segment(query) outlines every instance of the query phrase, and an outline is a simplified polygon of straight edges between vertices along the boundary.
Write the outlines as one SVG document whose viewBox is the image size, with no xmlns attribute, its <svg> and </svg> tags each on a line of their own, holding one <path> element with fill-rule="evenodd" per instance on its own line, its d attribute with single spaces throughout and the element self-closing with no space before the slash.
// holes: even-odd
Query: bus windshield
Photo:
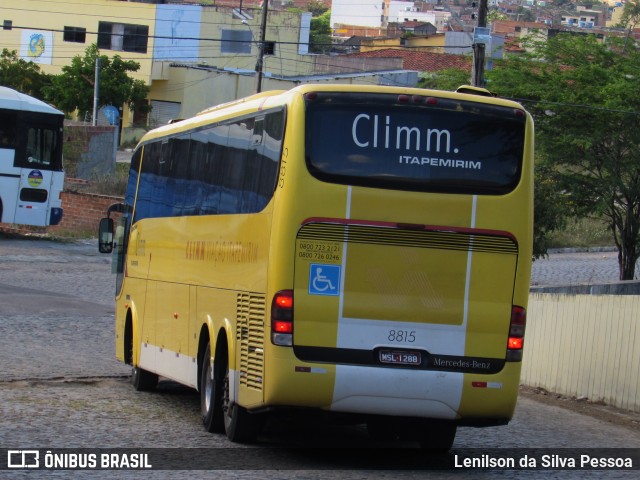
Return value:
<svg viewBox="0 0 640 480">
<path fill-rule="evenodd" d="M 322 180 L 336 183 L 394 189 L 473 194 L 503 194 L 512 191 L 520 181 L 524 145 L 525 111 L 506 107 L 439 98 L 365 94 L 358 96 L 333 93 L 307 95 L 306 103 L 306 156 L 308 168 L 313 175 Z"/>
</svg>

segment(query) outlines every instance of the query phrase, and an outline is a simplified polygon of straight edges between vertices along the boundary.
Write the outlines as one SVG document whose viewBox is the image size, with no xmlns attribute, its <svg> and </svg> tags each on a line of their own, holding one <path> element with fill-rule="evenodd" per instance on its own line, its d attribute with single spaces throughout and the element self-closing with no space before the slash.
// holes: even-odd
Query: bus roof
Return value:
<svg viewBox="0 0 640 480">
<path fill-rule="evenodd" d="M 9 88 L 0 86 L 0 108 L 12 110 L 28 111 L 35 112 L 46 113 L 56 115 L 64 115 L 62 112 L 54 108 L 42 101 L 30 96 Z"/>
</svg>

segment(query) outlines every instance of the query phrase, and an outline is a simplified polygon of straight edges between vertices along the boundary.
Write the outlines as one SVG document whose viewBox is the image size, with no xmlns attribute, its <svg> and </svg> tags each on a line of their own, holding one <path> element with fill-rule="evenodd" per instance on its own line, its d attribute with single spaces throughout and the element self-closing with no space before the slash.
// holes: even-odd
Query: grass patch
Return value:
<svg viewBox="0 0 640 480">
<path fill-rule="evenodd" d="M 116 163 L 114 174 L 108 174 L 96 176 L 95 178 L 85 184 L 69 184 L 65 186 L 66 189 L 75 192 L 124 197 L 128 180 L 130 165 L 127 163 Z"/>
<path fill-rule="evenodd" d="M 127 184 L 129 171 L 129 164 L 116 164 L 116 168 L 113 175 L 104 175 L 97 178 L 92 184 L 92 190 L 89 192 L 103 195 L 120 196 L 124 196 Z"/>
<path fill-rule="evenodd" d="M 605 220 L 600 218 L 584 218 L 582 219 L 570 219 L 565 229 L 561 231 L 553 232 L 550 237 L 550 248 L 587 247 L 612 246 L 614 242 L 610 231 Z"/>
</svg>

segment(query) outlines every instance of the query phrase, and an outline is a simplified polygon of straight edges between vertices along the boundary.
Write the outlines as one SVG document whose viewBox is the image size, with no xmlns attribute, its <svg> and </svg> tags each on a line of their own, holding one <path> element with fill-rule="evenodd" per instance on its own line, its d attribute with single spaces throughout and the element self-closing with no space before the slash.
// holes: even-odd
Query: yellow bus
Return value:
<svg viewBox="0 0 640 480">
<path fill-rule="evenodd" d="M 148 132 L 134 151 L 125 200 L 108 210 L 121 214 L 116 223 L 110 215 L 100 224 L 100 251 L 113 252 L 117 279 L 115 331 L 117 359 L 132 365 L 135 389 L 153 389 L 160 375 L 200 391 L 204 427 L 210 432 L 225 432 L 233 442 L 253 441 L 266 415 L 283 410 L 312 411 L 351 418 L 382 438 L 409 438 L 428 448 L 450 449 L 458 426 L 490 426 L 506 424 L 512 416 L 518 394 L 532 254 L 533 185 L 533 126 L 531 116 L 517 103 L 492 97 L 484 90 L 464 89 L 467 93 L 378 86 L 306 85 L 287 91 L 265 92 L 203 111 L 199 115 Z"/>
</svg>

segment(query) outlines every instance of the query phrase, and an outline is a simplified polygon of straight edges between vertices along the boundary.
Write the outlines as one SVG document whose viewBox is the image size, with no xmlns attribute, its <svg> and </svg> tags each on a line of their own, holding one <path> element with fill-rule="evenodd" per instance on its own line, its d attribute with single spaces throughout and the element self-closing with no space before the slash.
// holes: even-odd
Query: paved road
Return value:
<svg viewBox="0 0 640 480">
<path fill-rule="evenodd" d="M 0 238 L 0 448 L 62 448 L 157 447 L 220 448 L 235 455 L 232 460 L 236 465 L 245 457 L 235 454 L 239 447 L 228 442 L 225 436 L 206 434 L 200 426 L 198 394 L 170 382 L 161 382 L 158 392 L 136 393 L 128 383 L 129 368 L 114 359 L 113 318 L 113 278 L 110 272 L 110 258 L 97 253 L 95 241 L 66 244 L 42 241 Z M 453 449 L 510 447 L 533 448 L 570 448 L 640 447 L 640 431 L 615 425 L 560 408 L 542 404 L 527 397 L 521 397 L 512 423 L 505 427 L 482 429 L 460 429 Z M 260 446 L 349 447 L 390 447 L 388 443 L 370 440 L 361 426 L 345 426 L 290 420 L 278 428 L 271 427 L 263 437 Z M 327 459 L 319 468 L 338 470 L 320 471 L 307 457 L 298 455 L 294 461 L 302 464 L 302 470 L 269 471 L 224 471 L 225 478 L 355 478 L 424 478 L 425 472 L 418 468 L 403 470 L 378 469 L 373 471 Z M 594 278 L 606 281 L 615 265 L 615 255 L 565 254 L 552 256 L 534 267 L 534 278 L 558 282 L 568 277 L 564 274 L 552 274 L 551 269 L 571 265 L 575 270 L 570 276 L 576 284 Z M 561 471 L 551 472 L 525 472 L 520 476 L 547 478 L 602 478 L 602 473 Z M 156 471 L 153 478 L 184 478 L 184 472 Z M 512 472 L 491 471 L 482 473 L 483 477 L 513 477 Z M 637 478 L 628 472 L 607 472 L 607 478 Z M 190 477 L 205 478 L 223 477 L 221 473 L 194 472 Z M 394 450 L 374 450 L 373 459 L 384 460 Z M 114 472 L 88 472 L 87 477 L 112 478 Z M 438 478 L 457 478 L 462 472 L 439 472 Z M 66 478 L 69 472 L 57 472 L 58 476 Z M 2 478 L 13 472 L 0 472 Z M 405 448 L 397 455 L 408 455 Z"/>
</svg>

